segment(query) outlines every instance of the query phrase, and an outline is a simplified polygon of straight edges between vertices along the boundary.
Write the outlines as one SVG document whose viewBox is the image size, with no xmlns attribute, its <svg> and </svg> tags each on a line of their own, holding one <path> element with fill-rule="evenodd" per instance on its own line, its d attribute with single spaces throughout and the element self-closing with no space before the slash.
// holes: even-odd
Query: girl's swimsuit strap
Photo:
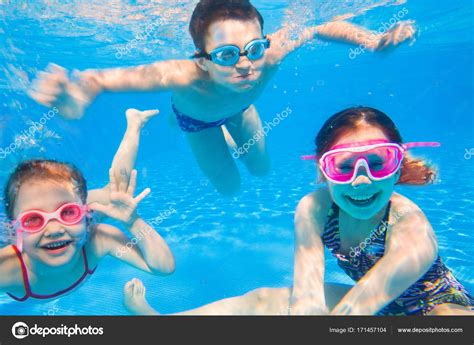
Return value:
<svg viewBox="0 0 474 345">
<path fill-rule="evenodd" d="M 93 274 L 95 272 L 96 268 L 96 267 L 92 270 L 90 270 L 88 262 L 87 254 L 85 246 L 83 246 L 82 249 L 84 262 L 85 272 L 89 274 Z"/>
<path fill-rule="evenodd" d="M 48 299 L 57 297 L 70 291 L 77 287 L 86 277 L 89 273 L 90 275 L 95 272 L 96 268 L 92 270 L 89 269 L 88 261 L 85 246 L 82 247 L 82 251 L 84 263 L 84 272 L 80 278 L 73 284 L 69 287 L 65 289 L 49 295 L 39 295 L 32 292 L 29 281 L 27 270 L 21 253 L 16 246 L 13 245 L 13 249 L 14 249 L 20 261 L 26 295 L 22 298 L 18 298 L 14 296 L 9 293 L 7 293 L 10 297 L 16 300 L 21 302 L 26 300 L 30 297 L 38 299 Z"/>
</svg>

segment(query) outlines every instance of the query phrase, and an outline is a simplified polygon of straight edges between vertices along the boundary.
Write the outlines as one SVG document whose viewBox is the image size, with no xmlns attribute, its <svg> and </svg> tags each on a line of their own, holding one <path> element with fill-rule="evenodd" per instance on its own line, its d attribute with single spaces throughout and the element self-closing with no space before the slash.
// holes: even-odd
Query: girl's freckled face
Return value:
<svg viewBox="0 0 474 345">
<path fill-rule="evenodd" d="M 327 181 L 330 194 L 334 202 L 344 211 L 351 216 L 357 219 L 369 219 L 373 217 L 385 207 L 393 193 L 395 185 L 398 179 L 398 173 L 386 179 L 378 181 L 371 180 L 368 176 L 365 168 L 361 167 L 357 172 L 357 176 L 354 182 L 346 184 L 337 184 Z M 368 142 L 380 140 L 388 140 L 383 131 L 376 127 L 368 125 L 361 125 L 340 138 L 335 142 L 333 146 L 345 145 L 354 146 L 358 146 Z"/>
<path fill-rule="evenodd" d="M 38 232 L 30 233 L 23 232 L 22 236 L 23 240 L 23 252 L 27 254 L 30 259 L 37 260 L 46 265 L 54 267 L 61 266 L 70 262 L 76 253 L 81 249 L 85 242 L 87 237 L 87 232 L 86 217 L 80 223 L 71 226 L 67 226 L 56 220 L 50 220 L 47 224 L 44 229 Z M 19 189 L 14 209 L 14 218 L 27 211 L 38 210 L 49 213 L 55 211 L 61 206 L 67 203 L 75 203 L 82 204 L 81 199 L 74 190 L 72 186 L 63 182 L 59 183 L 52 181 L 36 180 L 24 182 Z M 55 242 L 61 242 L 65 240 L 68 244 L 62 251 L 46 249 L 45 246 Z"/>
</svg>

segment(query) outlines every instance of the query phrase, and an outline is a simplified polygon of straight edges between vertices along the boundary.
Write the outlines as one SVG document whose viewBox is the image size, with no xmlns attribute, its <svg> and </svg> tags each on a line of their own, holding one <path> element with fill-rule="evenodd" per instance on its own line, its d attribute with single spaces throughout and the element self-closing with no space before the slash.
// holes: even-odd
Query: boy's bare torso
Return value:
<svg viewBox="0 0 474 345">
<path fill-rule="evenodd" d="M 172 93 L 172 100 L 177 109 L 188 116 L 201 121 L 208 122 L 212 122 L 235 115 L 248 107 L 252 104 L 259 98 L 266 86 L 277 70 L 276 66 L 269 65 L 264 68 L 260 77 L 253 87 L 248 90 L 241 92 L 234 92 L 223 88 L 208 78 L 207 72 L 199 71 L 194 72 L 197 77 L 186 86 L 174 89 Z M 194 61 L 184 62 L 183 63 L 194 64 Z"/>
</svg>

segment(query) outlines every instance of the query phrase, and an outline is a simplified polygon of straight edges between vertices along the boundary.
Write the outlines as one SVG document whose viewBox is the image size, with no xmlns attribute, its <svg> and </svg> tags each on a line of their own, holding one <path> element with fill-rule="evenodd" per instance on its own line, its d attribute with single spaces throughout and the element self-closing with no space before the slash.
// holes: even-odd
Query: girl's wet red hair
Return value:
<svg viewBox="0 0 474 345">
<path fill-rule="evenodd" d="M 403 144 L 403 141 L 398 129 L 392 120 L 384 113 L 379 110 L 368 107 L 352 107 L 337 113 L 329 118 L 323 125 L 315 139 L 316 151 L 318 161 L 324 153 L 330 150 L 333 145 L 346 133 L 362 125 L 369 125 L 380 129 L 391 143 Z M 400 176 L 397 184 L 422 185 L 432 183 L 436 178 L 436 173 L 435 169 L 431 167 L 422 159 L 416 159 L 406 154 L 402 164 Z"/>
</svg>

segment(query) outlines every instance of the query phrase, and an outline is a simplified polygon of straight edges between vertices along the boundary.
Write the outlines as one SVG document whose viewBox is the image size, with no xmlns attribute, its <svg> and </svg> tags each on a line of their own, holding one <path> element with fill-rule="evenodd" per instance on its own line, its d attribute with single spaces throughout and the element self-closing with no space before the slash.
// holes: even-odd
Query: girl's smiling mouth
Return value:
<svg viewBox="0 0 474 345">
<path fill-rule="evenodd" d="M 347 200 L 352 204 L 358 207 L 366 207 L 372 205 L 376 199 L 380 192 L 375 192 L 377 193 L 369 193 L 357 195 L 352 196 L 346 195 Z"/>
<path fill-rule="evenodd" d="M 50 242 L 39 247 L 45 250 L 49 253 L 55 255 L 59 255 L 65 252 L 70 245 L 73 241 L 69 240 L 63 240 L 59 241 L 56 241 Z"/>
</svg>

